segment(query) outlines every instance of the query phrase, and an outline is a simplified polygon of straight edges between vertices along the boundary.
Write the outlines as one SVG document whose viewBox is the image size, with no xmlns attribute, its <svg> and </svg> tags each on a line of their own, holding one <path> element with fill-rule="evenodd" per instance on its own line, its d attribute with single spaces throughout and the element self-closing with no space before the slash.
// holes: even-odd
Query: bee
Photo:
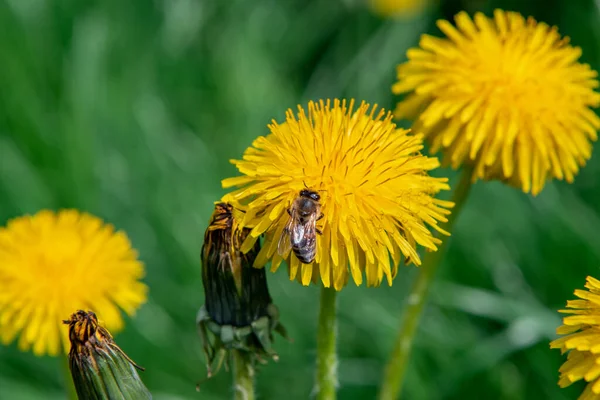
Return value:
<svg viewBox="0 0 600 400">
<path fill-rule="evenodd" d="M 321 212 L 320 195 L 316 192 L 309 189 L 303 189 L 287 211 L 289 215 L 289 219 L 283 231 L 278 243 L 278 254 L 285 257 L 291 248 L 299 261 L 306 264 L 312 263 L 316 254 L 316 234 L 323 234 L 316 226 L 316 222 L 325 216 Z"/>
</svg>

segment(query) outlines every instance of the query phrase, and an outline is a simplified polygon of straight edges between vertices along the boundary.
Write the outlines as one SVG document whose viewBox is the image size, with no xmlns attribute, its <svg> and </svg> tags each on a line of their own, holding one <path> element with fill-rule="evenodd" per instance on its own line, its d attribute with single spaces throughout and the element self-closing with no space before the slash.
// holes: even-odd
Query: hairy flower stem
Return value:
<svg viewBox="0 0 600 400">
<path fill-rule="evenodd" d="M 320 310 L 318 323 L 317 350 L 317 371 L 315 392 L 317 400 L 330 400 L 336 398 L 337 375 L 336 340 L 336 297 L 337 293 L 334 288 L 330 288 L 322 287 L 320 299 Z"/>
<path fill-rule="evenodd" d="M 233 350 L 234 367 L 234 396 L 235 400 L 254 400 L 254 367 L 248 354 L 238 350 Z"/>
<path fill-rule="evenodd" d="M 408 297 L 408 302 L 405 308 L 403 320 L 385 371 L 384 378 L 379 396 L 379 400 L 396 400 L 399 396 L 410 356 L 413 342 L 420 318 L 425 305 L 430 287 L 448 244 L 449 239 L 445 239 L 435 252 L 426 252 Z M 472 169 L 463 168 L 460 180 L 454 192 L 452 200 L 455 204 L 454 208 L 446 223 L 442 226 L 446 231 L 451 232 L 453 224 L 460 212 L 468 196 L 471 186 Z"/>
<path fill-rule="evenodd" d="M 66 400 L 78 400 L 78 398 L 72 378 L 72 376 L 69 365 L 69 360 L 67 356 L 63 354 L 60 358 L 61 367 L 66 393 Z"/>
</svg>

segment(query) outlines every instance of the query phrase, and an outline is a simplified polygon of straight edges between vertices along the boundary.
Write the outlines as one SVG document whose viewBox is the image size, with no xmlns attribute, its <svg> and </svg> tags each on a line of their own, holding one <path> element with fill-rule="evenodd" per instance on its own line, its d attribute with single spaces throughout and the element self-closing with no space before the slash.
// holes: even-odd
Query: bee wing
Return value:
<svg viewBox="0 0 600 400">
<path fill-rule="evenodd" d="M 292 210 L 292 214 L 289 219 L 279 239 L 277 249 L 279 255 L 283 257 L 287 256 L 290 251 L 292 247 L 291 241 L 291 237 L 294 226 L 295 217 L 294 214 L 295 214 Z"/>
<path fill-rule="evenodd" d="M 302 233 L 303 235 L 302 240 L 307 244 L 311 245 L 316 242 L 316 223 L 319 213 L 313 213 L 309 217 L 304 226 Z"/>
<path fill-rule="evenodd" d="M 292 230 L 290 233 L 290 239 L 293 247 L 304 247 L 305 245 L 306 239 L 305 234 L 306 230 L 304 224 L 296 223 L 292 226 Z"/>
</svg>

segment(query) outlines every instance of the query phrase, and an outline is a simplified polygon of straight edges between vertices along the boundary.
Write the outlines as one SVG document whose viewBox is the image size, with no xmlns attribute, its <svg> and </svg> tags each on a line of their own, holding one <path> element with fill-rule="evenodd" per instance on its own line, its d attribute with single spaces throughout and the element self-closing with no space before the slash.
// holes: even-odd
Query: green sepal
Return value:
<svg viewBox="0 0 600 400">
<path fill-rule="evenodd" d="M 273 332 L 277 332 L 289 341 L 286 330 L 278 319 L 279 314 L 276 305 L 271 304 L 267 307 L 268 315 L 259 318 L 253 322 L 249 326 L 237 327 L 230 325 L 220 325 L 213 321 L 203 305 L 198 312 L 196 321 L 206 359 L 207 371 L 207 378 L 214 376 L 220 369 L 224 363 L 227 369 L 231 356 L 231 350 L 238 350 L 244 352 L 252 364 L 265 362 L 264 357 L 266 356 L 277 361 L 278 356 L 272 347 L 273 337 Z"/>
</svg>

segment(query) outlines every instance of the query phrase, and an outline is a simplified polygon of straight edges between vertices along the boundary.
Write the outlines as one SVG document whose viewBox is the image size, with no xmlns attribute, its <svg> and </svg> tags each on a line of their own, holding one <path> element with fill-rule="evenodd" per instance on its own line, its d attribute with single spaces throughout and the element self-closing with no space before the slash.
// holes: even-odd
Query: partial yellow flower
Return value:
<svg viewBox="0 0 600 400">
<path fill-rule="evenodd" d="M 62 325 L 62 320 L 75 309 L 94 309 L 109 330 L 117 331 L 122 328 L 123 321 L 120 309 L 131 315 L 146 301 L 147 287 L 139 281 L 144 275 L 144 268 L 125 233 L 115 232 L 113 226 L 105 224 L 97 217 L 74 210 L 62 210 L 57 213 L 45 210 L 33 216 L 24 216 L 9 221 L 6 227 L 0 229 L 0 340 L 5 344 L 9 344 L 19 335 L 19 348 L 24 351 L 31 349 L 37 355 L 55 355 L 70 348 L 68 332 Z"/>
<path fill-rule="evenodd" d="M 411 15 L 423 10 L 431 0 L 368 0 L 370 8 L 374 13 L 384 17 L 402 17 Z"/>
<path fill-rule="evenodd" d="M 385 276 L 390 286 L 402 254 L 419 266 L 420 259 L 416 249 L 416 243 L 435 252 L 440 241 L 431 234 L 429 227 L 446 234 L 437 224 L 445 220 L 453 203 L 433 198 L 441 190 L 448 190 L 447 178 L 433 178 L 427 172 L 440 166 L 437 159 L 421 155 L 422 135 L 410 135 L 392 123 L 392 115 L 363 103 L 355 110 L 353 101 L 328 101 L 308 104 L 308 115 L 300 105 L 296 115 L 289 109 L 284 123 L 271 122 L 269 135 L 257 138 L 241 159 L 232 161 L 243 175 L 223 180 L 223 187 L 241 186 L 222 199 L 245 212 L 241 224 L 254 229 L 241 247 L 246 253 L 262 233 L 266 234 L 265 241 L 254 265 L 259 268 L 272 259 L 272 270 L 276 271 L 283 259 L 277 252 L 278 242 L 290 217 L 287 211 L 301 190 L 307 187 L 318 192 L 324 216 L 317 224 L 323 235 L 317 235 L 316 259 L 310 264 L 301 264 L 293 252 L 287 257 L 290 279 L 298 278 L 305 286 L 320 276 L 324 286 L 339 290 L 348 282 L 349 272 L 357 285 L 362 284 L 364 271 L 368 286 L 378 286 Z"/>
<path fill-rule="evenodd" d="M 541 191 L 547 179 L 554 178 L 570 182 L 590 157 L 600 124 L 600 119 L 590 108 L 600 105 L 600 95 L 593 90 L 598 87 L 597 74 L 589 65 L 578 63 L 582 49 L 570 46 L 568 37 L 561 38 L 556 28 L 512 12 L 495 10 L 493 19 L 476 12 L 473 20 L 463 11 L 455 17 L 456 27 L 442 19 L 437 24 L 447 38 L 422 35 L 419 48 L 408 49 L 408 61 L 398 66 L 398 82 L 391 88 L 395 94 L 410 93 L 396 108 L 396 117 L 416 120 L 413 130 L 424 133 L 433 153 L 442 150 L 444 162 L 457 168 L 464 163 L 474 168 L 473 179 L 500 179 L 535 195 Z"/>
<path fill-rule="evenodd" d="M 566 310 L 558 310 L 562 313 L 573 314 L 563 319 L 563 325 L 557 329 L 557 334 L 565 336 L 550 343 L 550 347 L 560 349 L 562 353 L 568 352 L 568 359 L 561 367 L 559 371 L 561 375 L 558 383 L 560 387 L 566 387 L 582 379 L 589 383 L 579 399 L 584 400 L 600 400 L 600 281 L 589 275 L 585 286 L 588 290 L 576 290 L 575 295 L 580 299 L 568 301 Z"/>
</svg>

